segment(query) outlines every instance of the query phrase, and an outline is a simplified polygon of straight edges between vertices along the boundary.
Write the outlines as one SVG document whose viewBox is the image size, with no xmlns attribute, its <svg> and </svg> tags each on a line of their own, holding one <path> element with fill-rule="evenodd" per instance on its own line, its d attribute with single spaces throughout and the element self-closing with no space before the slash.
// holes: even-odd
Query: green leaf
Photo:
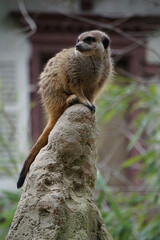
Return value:
<svg viewBox="0 0 160 240">
<path fill-rule="evenodd" d="M 109 203 L 112 209 L 116 215 L 119 221 L 123 223 L 123 217 L 120 211 L 118 206 L 114 200 L 114 198 L 113 198 L 111 193 L 110 190 L 105 183 L 103 178 L 101 174 L 100 173 L 99 171 L 98 175 L 99 175 L 98 179 L 99 177 L 99 181 L 102 187 L 102 189 L 103 189 L 106 196 L 107 200 Z"/>
<path fill-rule="evenodd" d="M 153 95 L 155 95 L 157 92 L 157 86 L 155 85 L 150 85 L 149 88 L 150 93 Z"/>
<path fill-rule="evenodd" d="M 138 155 L 134 156 L 125 161 L 122 165 L 122 168 L 126 168 L 129 167 L 135 163 L 141 160 L 142 160 L 143 156 L 141 155 Z"/>
<path fill-rule="evenodd" d="M 151 114 L 147 114 L 140 123 L 140 125 L 138 129 L 134 135 L 133 136 L 129 144 L 127 150 L 128 148 L 128 152 L 129 151 L 133 148 L 135 144 L 138 140 L 142 134 L 144 130 L 147 125 L 151 120 L 153 117 Z"/>
<path fill-rule="evenodd" d="M 104 122 L 107 123 L 115 116 L 116 112 L 114 108 L 112 109 L 105 114 L 104 118 Z"/>
</svg>

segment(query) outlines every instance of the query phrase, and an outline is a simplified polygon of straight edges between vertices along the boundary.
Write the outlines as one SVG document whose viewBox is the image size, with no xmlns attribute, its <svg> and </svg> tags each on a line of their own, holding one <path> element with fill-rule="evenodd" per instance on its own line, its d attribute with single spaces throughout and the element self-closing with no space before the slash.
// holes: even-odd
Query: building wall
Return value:
<svg viewBox="0 0 160 240">
<path fill-rule="evenodd" d="M 149 48 L 154 50 L 155 52 L 159 54 L 159 57 L 155 55 L 152 51 L 147 50 L 146 57 L 146 61 L 151 64 L 159 64 L 160 62 L 160 25 L 156 32 L 153 32 L 155 33 L 151 35 L 153 36 L 148 36 L 147 39 L 147 49 Z"/>
<path fill-rule="evenodd" d="M 160 11 L 160 4 L 159 0 L 134 0 L 120 0 L 122 1 L 116 0 L 96 0 L 94 6 L 93 12 L 97 14 L 102 14 L 113 17 L 129 17 L 134 15 L 147 16 L 151 16 L 158 15 L 159 17 Z"/>
<path fill-rule="evenodd" d="M 104 15 L 108 17 L 129 17 L 134 15 L 147 16 L 159 16 L 160 14 L 160 4 L 159 0 L 120 0 L 122 1 L 116 0 L 92 0 L 93 2 L 93 8 L 89 11 L 90 13 Z M 51 0 L 53 1 L 48 0 L 44 1 L 40 0 L 25 0 L 23 1 L 28 11 L 43 13 L 63 12 L 65 13 L 72 12 L 76 13 L 81 12 L 80 5 L 80 0 L 67 0 L 63 1 Z M 4 15 L 9 11 L 14 11 L 18 9 L 18 5 L 17 1 L 9 0 L 4 0 L 6 1 L 1 1 L 0 6 L 1 6 L 0 11 L 0 15 Z"/>
<path fill-rule="evenodd" d="M 29 61 L 31 53 L 31 49 L 30 44 L 26 37 L 23 33 L 21 28 L 15 24 L 11 18 L 5 18 L 5 20 L 0 22 L 0 96 L 1 94 L 0 102 L 1 104 L 0 109 L 1 113 L 0 120 L 0 129 L 1 137 L 4 142 L 0 144 L 0 156 L 1 166 L 8 164 L 8 168 L 13 168 L 13 165 L 7 160 L 11 159 L 14 160 L 14 158 L 18 159 L 23 156 L 24 157 L 29 148 L 29 135 L 30 127 L 29 114 L 30 110 L 29 89 Z M 2 173 L 0 181 L 0 189 L 8 189 L 6 188 L 15 189 L 16 187 L 14 182 L 7 177 L 7 183 L 6 178 Z"/>
</svg>

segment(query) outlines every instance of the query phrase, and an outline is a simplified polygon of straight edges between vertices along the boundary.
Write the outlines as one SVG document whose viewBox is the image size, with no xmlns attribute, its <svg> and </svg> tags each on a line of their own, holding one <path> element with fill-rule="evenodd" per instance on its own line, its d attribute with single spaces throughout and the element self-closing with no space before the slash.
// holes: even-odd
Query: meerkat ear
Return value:
<svg viewBox="0 0 160 240">
<path fill-rule="evenodd" d="M 104 47 L 105 50 L 109 45 L 110 42 L 108 38 L 106 36 L 102 41 L 102 43 Z"/>
</svg>

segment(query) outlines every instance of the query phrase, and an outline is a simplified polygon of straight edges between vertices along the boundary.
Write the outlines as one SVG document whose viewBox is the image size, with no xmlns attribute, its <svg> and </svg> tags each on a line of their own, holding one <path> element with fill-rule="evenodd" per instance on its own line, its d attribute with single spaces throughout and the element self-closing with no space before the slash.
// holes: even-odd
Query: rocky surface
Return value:
<svg viewBox="0 0 160 240">
<path fill-rule="evenodd" d="M 104 240 L 111 239 L 104 224 L 101 216 L 93 200 L 96 177 L 96 158 L 97 156 L 96 149 L 97 127 L 94 115 L 84 106 L 80 104 L 76 104 L 65 111 L 51 132 L 49 138 L 48 145 L 42 149 L 31 166 L 22 193 L 11 227 L 6 240 L 93 240 Z"/>
</svg>

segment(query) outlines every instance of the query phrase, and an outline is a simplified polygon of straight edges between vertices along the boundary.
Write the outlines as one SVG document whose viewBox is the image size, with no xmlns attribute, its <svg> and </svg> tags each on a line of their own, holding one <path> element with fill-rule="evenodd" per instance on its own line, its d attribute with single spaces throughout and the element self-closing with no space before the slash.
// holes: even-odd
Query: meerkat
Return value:
<svg viewBox="0 0 160 240">
<path fill-rule="evenodd" d="M 110 40 L 107 34 L 97 30 L 82 33 L 78 38 L 75 47 L 69 49 L 65 49 L 60 52 L 54 57 L 49 60 L 40 76 L 39 86 L 39 90 L 44 108 L 48 116 L 48 121 L 47 125 L 30 152 L 22 168 L 17 184 L 17 188 L 20 188 L 24 182 L 28 171 L 37 154 L 39 153 L 40 149 L 46 145 L 48 141 L 48 135 L 56 123 L 59 118 L 68 107 L 76 103 L 81 103 L 90 109 L 93 114 L 95 111 L 95 101 L 107 81 L 109 81 L 112 71 L 112 63 L 110 51 Z"/>
</svg>

